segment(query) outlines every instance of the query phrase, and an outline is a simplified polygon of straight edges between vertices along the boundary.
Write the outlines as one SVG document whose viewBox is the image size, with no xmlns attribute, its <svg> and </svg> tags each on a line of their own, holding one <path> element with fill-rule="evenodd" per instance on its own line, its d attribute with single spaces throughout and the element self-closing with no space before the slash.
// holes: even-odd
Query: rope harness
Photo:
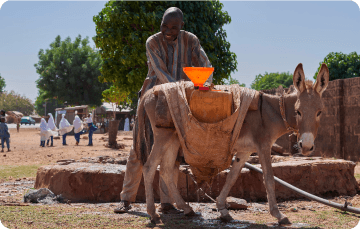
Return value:
<svg viewBox="0 0 360 229">
<path fill-rule="evenodd" d="M 292 131 L 296 133 L 297 137 L 299 134 L 299 130 L 294 128 L 289 125 L 286 119 L 285 108 L 284 98 L 284 94 L 282 93 L 279 98 L 279 102 L 280 108 L 281 116 L 284 122 L 285 126 L 288 131 Z"/>
</svg>

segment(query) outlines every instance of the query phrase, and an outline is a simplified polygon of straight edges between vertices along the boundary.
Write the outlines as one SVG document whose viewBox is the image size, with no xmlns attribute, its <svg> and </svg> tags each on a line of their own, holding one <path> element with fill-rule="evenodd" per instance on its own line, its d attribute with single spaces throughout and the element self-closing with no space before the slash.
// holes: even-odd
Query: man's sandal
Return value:
<svg viewBox="0 0 360 229">
<path fill-rule="evenodd" d="M 114 209 L 114 213 L 123 214 L 123 213 L 127 213 L 131 208 L 130 202 L 126 201 L 121 201 L 119 207 L 118 207 Z"/>
</svg>

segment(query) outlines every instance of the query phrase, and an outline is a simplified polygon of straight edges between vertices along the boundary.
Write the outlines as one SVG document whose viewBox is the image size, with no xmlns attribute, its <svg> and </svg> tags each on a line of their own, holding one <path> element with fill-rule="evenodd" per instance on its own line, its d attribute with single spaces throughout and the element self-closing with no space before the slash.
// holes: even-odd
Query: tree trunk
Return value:
<svg viewBox="0 0 360 229">
<path fill-rule="evenodd" d="M 120 120 L 114 120 L 109 122 L 109 146 L 113 146 L 116 145 L 116 140 L 118 129 L 119 124 Z"/>
</svg>

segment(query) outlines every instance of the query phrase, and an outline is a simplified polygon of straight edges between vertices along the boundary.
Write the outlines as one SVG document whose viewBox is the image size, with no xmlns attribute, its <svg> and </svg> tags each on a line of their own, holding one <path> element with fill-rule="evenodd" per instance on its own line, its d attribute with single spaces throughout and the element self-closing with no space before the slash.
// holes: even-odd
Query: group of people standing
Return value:
<svg viewBox="0 0 360 229">
<path fill-rule="evenodd" d="M 76 144 L 78 147 L 80 140 L 80 135 L 88 132 L 84 128 L 84 124 L 86 123 L 88 127 L 89 135 L 89 141 L 88 146 L 93 146 L 92 139 L 93 132 L 97 130 L 97 127 L 93 123 L 92 118 L 92 114 L 90 113 L 85 121 L 83 122 L 78 115 L 76 115 L 72 126 L 65 117 L 65 114 L 62 114 L 62 118 L 59 124 L 59 128 L 57 128 L 55 124 L 54 119 L 51 113 L 48 113 L 49 117 L 48 122 L 43 118 L 41 119 L 40 130 L 41 141 L 40 146 L 45 147 L 45 141 L 48 146 L 51 140 L 51 146 L 53 146 L 53 136 L 62 136 L 63 140 L 62 144 L 66 146 L 66 135 L 74 129 Z"/>
</svg>

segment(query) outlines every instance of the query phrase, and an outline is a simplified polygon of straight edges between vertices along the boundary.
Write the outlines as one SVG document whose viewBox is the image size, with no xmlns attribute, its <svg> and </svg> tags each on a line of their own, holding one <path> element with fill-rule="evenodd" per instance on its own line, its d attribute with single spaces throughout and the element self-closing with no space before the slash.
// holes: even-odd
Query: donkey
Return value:
<svg viewBox="0 0 360 229">
<path fill-rule="evenodd" d="M 221 214 L 220 218 L 226 222 L 233 220 L 226 208 L 226 198 L 231 188 L 236 181 L 245 163 L 250 155 L 254 152 L 258 153 L 263 172 L 263 176 L 271 215 L 277 218 L 279 224 L 290 224 L 287 216 L 280 212 L 277 205 L 275 193 L 275 184 L 274 177 L 271 165 L 271 147 L 280 136 L 290 131 L 295 131 L 298 135 L 298 146 L 302 154 L 307 156 L 315 150 L 314 142 L 320 122 L 321 115 L 324 105 L 321 97 L 327 86 L 329 81 L 329 71 L 326 64 L 322 64 L 321 68 L 317 76 L 317 80 L 313 85 L 311 81 L 305 81 L 305 76 L 301 62 L 295 69 L 293 77 L 293 84 L 296 90 L 292 93 L 279 96 L 266 94 L 261 94 L 259 101 L 259 109 L 253 111 L 249 110 L 247 114 L 234 148 L 236 152 L 234 161 L 221 192 L 217 199 L 216 205 Z M 146 112 L 150 120 L 154 135 L 154 144 L 150 154 L 143 168 L 144 181 L 146 194 L 147 212 L 151 217 L 151 222 L 156 223 L 161 223 L 160 216 L 156 213 L 155 209 L 152 184 L 156 170 L 159 164 L 162 171 L 162 176 L 177 207 L 183 210 L 185 215 L 193 215 L 194 213 L 192 209 L 183 199 L 173 180 L 173 176 L 178 170 L 175 164 L 180 144 L 175 129 L 157 128 L 155 125 L 155 110 L 157 98 L 151 89 L 144 96 L 139 105 L 138 112 Z"/>
</svg>

